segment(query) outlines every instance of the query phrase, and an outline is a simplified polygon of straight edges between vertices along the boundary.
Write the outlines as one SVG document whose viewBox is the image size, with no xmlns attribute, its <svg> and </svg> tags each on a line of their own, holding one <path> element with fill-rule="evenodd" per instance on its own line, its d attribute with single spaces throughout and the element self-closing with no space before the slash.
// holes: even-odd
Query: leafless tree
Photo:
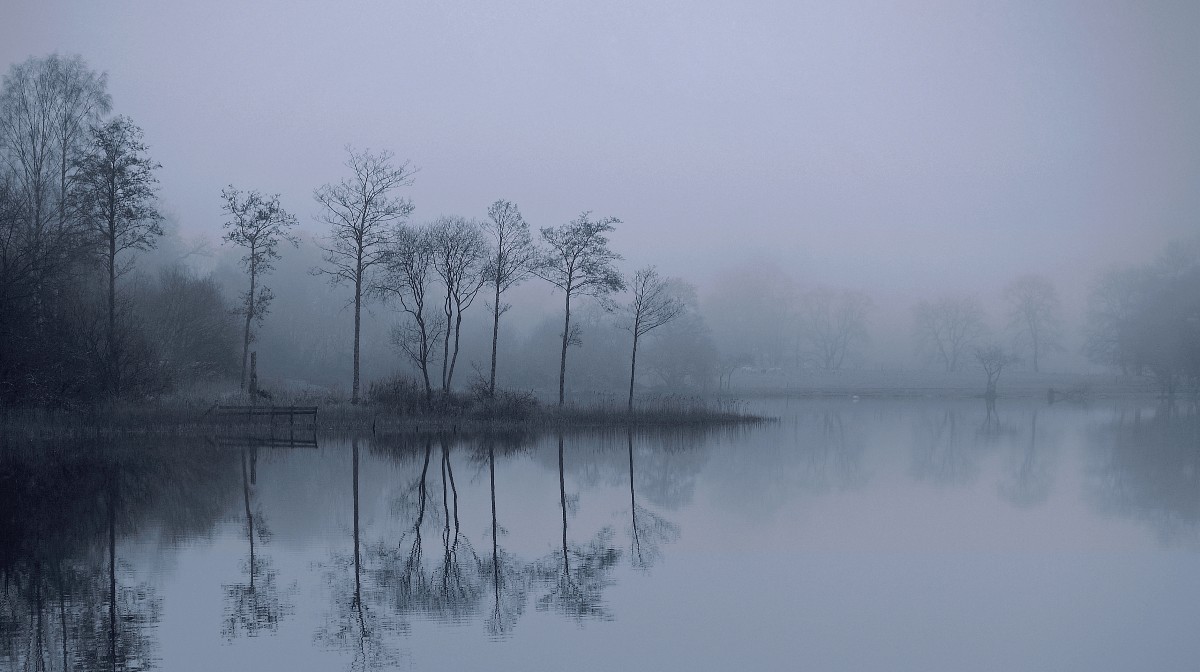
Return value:
<svg viewBox="0 0 1200 672">
<path fill-rule="evenodd" d="M 809 292 L 802 298 L 800 321 L 802 333 L 810 345 L 821 368 L 830 371 L 840 370 L 854 344 L 867 338 L 867 317 L 872 307 L 871 299 L 866 294 L 850 290 L 838 291 L 822 287 Z"/>
<path fill-rule="evenodd" d="M 279 257 L 278 246 L 282 241 L 298 247 L 298 238 L 290 232 L 297 222 L 295 216 L 284 210 L 280 204 L 278 194 L 268 197 L 256 191 L 241 192 L 231 185 L 222 191 L 223 209 L 229 218 L 223 224 L 225 231 L 224 240 L 247 249 L 241 261 L 249 276 L 250 288 L 243 296 L 244 326 L 241 368 L 241 389 L 246 389 L 247 362 L 250 344 L 253 339 L 251 328 L 254 321 L 261 323 L 269 309 L 273 294 L 268 286 L 258 284 L 260 276 L 271 271 Z"/>
<path fill-rule="evenodd" d="M 459 349 L 462 314 L 473 302 L 485 282 L 484 270 L 489 256 L 486 241 L 477 223 L 458 216 L 440 217 L 434 222 L 429 231 L 433 268 L 445 290 L 442 308 L 446 328 L 443 334 L 442 391 L 449 394 Z M 453 333 L 453 350 L 450 343 Z"/>
<path fill-rule="evenodd" d="M 406 227 L 397 230 L 387 258 L 386 269 L 381 280 L 371 288 L 382 296 L 394 299 L 408 318 L 393 330 L 393 342 L 415 364 L 422 375 L 427 405 L 432 403 L 432 388 L 429 373 L 433 344 L 442 332 L 444 325 L 439 316 L 429 308 L 429 292 L 433 277 L 432 233 L 424 229 L 415 230 Z"/>
<path fill-rule="evenodd" d="M 1061 347 L 1061 305 L 1055 288 L 1049 279 L 1038 275 L 1026 275 L 1016 279 L 1005 289 L 1005 297 L 1009 306 L 1009 327 L 1014 333 L 1017 347 L 1030 349 L 1033 371 L 1038 373 L 1040 354 Z"/>
<path fill-rule="evenodd" d="M 330 235 L 323 246 L 325 266 L 316 269 L 317 273 L 329 276 L 331 282 L 351 284 L 353 294 L 354 318 L 352 402 L 358 404 L 360 391 L 360 351 L 361 311 L 370 276 L 377 266 L 385 262 L 394 225 L 405 220 L 414 207 L 410 200 L 392 195 L 393 190 L 412 184 L 416 169 L 407 161 L 394 165 L 394 155 L 388 151 L 373 153 L 368 150 L 358 151 L 347 145 L 349 157 L 345 164 L 352 174 L 336 184 L 327 184 L 315 190 L 314 197 L 322 209 L 317 219 L 331 227 Z"/>
<path fill-rule="evenodd" d="M 501 303 L 501 294 L 529 277 L 538 259 L 538 251 L 532 240 L 529 227 L 515 204 L 505 200 L 497 200 L 488 208 L 488 220 L 481 224 L 492 236 L 494 243 L 491 257 L 484 271 L 485 281 L 494 288 L 493 309 L 493 327 L 490 374 L 488 391 L 490 397 L 495 395 L 499 317 L 511 306 Z"/>
<path fill-rule="evenodd" d="M 624 279 L 612 264 L 622 257 L 609 249 L 607 235 L 620 220 L 613 217 L 607 217 L 594 221 L 590 219 L 590 213 L 585 211 L 577 219 L 555 228 L 545 227 L 539 231 L 547 248 L 533 273 L 563 291 L 565 296 L 564 326 L 562 334 L 559 385 L 559 407 L 565 402 L 565 377 L 568 345 L 578 340 L 571 330 L 571 299 L 576 296 L 592 296 L 604 300 L 609 294 L 625 289 Z"/>
<path fill-rule="evenodd" d="M 926 351 L 929 356 L 942 364 L 947 372 L 958 370 L 963 356 L 969 349 L 985 332 L 983 309 L 975 299 L 963 297 L 944 297 L 934 302 L 922 301 L 915 307 L 916 334 L 919 347 Z"/>
<path fill-rule="evenodd" d="M 161 225 L 162 217 L 156 208 L 156 178 L 153 172 L 161 166 L 146 155 L 147 148 L 142 141 L 142 130 L 127 117 L 119 116 L 104 124 L 91 127 L 92 143 L 78 161 L 79 201 L 82 217 L 99 242 L 100 254 L 107 271 L 108 343 L 114 393 L 120 393 L 119 354 L 116 333 L 116 279 L 125 269 L 118 269 L 117 256 L 124 251 L 143 251 L 153 248 L 163 232 Z"/>
<path fill-rule="evenodd" d="M 662 277 L 653 265 L 637 270 L 632 280 L 633 297 L 631 303 L 625 307 L 625 315 L 621 326 L 632 334 L 632 345 L 630 381 L 627 410 L 632 413 L 635 381 L 638 344 L 640 337 L 678 317 L 685 310 L 685 305 L 676 293 L 671 291 L 672 285 L 668 279 Z"/>
<path fill-rule="evenodd" d="M 64 272 L 86 247 L 86 236 L 81 234 L 77 219 L 69 215 L 81 157 L 93 140 L 89 128 L 111 109 L 111 100 L 106 90 L 106 77 L 88 69 L 80 56 L 64 57 L 56 54 L 43 58 L 31 58 L 10 68 L 0 90 L 0 159 L 7 184 L 7 199 L 13 217 L 4 222 L 5 264 L 3 281 L 28 278 L 32 286 L 45 287 L 47 278 Z"/>
<path fill-rule="evenodd" d="M 975 356 L 987 375 L 986 397 L 993 400 L 996 396 L 996 383 L 1003 369 L 1019 361 L 1019 357 L 998 345 L 994 344 L 982 347 L 976 347 L 974 351 Z"/>
</svg>

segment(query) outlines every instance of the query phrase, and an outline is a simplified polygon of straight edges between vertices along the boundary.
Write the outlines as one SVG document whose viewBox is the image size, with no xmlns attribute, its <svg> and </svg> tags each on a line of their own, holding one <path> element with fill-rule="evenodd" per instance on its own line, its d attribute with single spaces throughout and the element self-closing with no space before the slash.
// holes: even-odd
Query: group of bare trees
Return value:
<svg viewBox="0 0 1200 672">
<path fill-rule="evenodd" d="M 869 325 L 874 303 L 868 295 L 858 290 L 818 285 L 804 289 L 778 267 L 770 263 L 723 273 L 706 303 L 709 314 L 718 316 L 715 326 L 718 344 L 721 349 L 722 379 L 731 371 L 744 366 L 755 366 L 766 369 L 785 368 L 837 371 L 852 365 L 862 354 L 862 349 L 869 341 Z"/>
<path fill-rule="evenodd" d="M 419 371 L 427 405 L 434 401 L 434 369 L 440 371 L 440 394 L 450 394 L 459 357 L 464 314 L 486 288 L 492 315 L 492 342 L 487 394 L 495 396 L 500 318 L 511 306 L 503 301 L 505 292 L 531 277 L 541 278 L 563 294 L 564 305 L 559 357 L 558 404 L 564 405 L 568 348 L 580 342 L 577 326 L 572 324 L 572 302 L 589 296 L 611 311 L 618 307 L 611 297 L 628 286 L 616 265 L 622 257 L 610 248 L 608 235 L 620 221 L 613 217 L 594 218 L 588 211 L 561 226 L 540 228 L 539 245 L 516 205 L 503 199 L 493 203 L 484 222 L 457 216 L 443 216 L 422 225 L 408 222 L 414 205 L 396 191 L 411 184 L 416 170 L 407 162 L 397 162 L 392 153 L 347 148 L 349 177 L 316 190 L 315 197 L 321 208 L 320 220 L 331 228 L 323 248 L 325 265 L 317 271 L 352 289 L 355 320 L 352 403 L 360 402 L 360 326 L 363 301 L 377 299 L 398 307 L 401 319 L 392 334 L 393 342 Z M 634 274 L 632 302 L 620 312 L 632 336 L 629 406 L 632 410 L 638 340 L 650 331 L 665 324 L 684 312 L 682 300 L 652 266 Z"/>
<path fill-rule="evenodd" d="M 9 68 L 0 90 L 0 315 L 0 402 L 59 403 L 72 400 L 144 393 L 164 384 L 164 366 L 130 304 L 132 293 L 122 289 L 122 280 L 133 270 L 136 253 L 153 249 L 164 232 L 156 198 L 158 164 L 149 157 L 141 129 L 126 116 L 107 117 L 112 108 L 106 76 L 89 69 L 83 58 L 56 55 L 30 59 Z M 191 289 L 211 289 L 201 282 Z M 209 316 L 194 314 L 201 322 Z"/>
<path fill-rule="evenodd" d="M 920 356 L 947 372 L 958 371 L 969 364 L 978 362 L 988 376 L 988 391 L 994 393 L 995 380 L 1004 368 L 1017 362 L 1026 354 L 1033 370 L 1037 373 L 1047 352 L 1062 350 L 1062 309 L 1055 287 L 1051 281 L 1040 275 L 1024 275 L 1011 282 L 1004 290 L 1006 322 L 1002 334 L 1006 334 L 1010 344 L 1006 345 L 993 336 L 988 326 L 986 312 L 978 299 L 970 296 L 952 295 L 919 302 L 914 308 L 915 342 Z"/>
</svg>

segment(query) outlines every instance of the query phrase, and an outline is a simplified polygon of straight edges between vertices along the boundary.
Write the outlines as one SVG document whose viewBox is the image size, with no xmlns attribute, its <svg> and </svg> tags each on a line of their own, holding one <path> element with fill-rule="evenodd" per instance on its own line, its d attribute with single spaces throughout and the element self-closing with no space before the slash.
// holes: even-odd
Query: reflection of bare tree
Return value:
<svg viewBox="0 0 1200 672">
<path fill-rule="evenodd" d="M 968 483 L 976 476 L 978 469 L 976 461 L 964 444 L 959 429 L 959 412 L 955 409 L 947 408 L 939 418 L 924 415 L 919 422 L 918 431 L 920 435 L 914 443 L 913 470 L 915 477 L 922 480 L 928 479 L 940 484 L 961 483 Z"/>
<path fill-rule="evenodd" d="M 382 669 L 397 663 L 397 654 L 385 643 L 384 638 L 388 631 L 400 629 L 372 607 L 364 596 L 362 578 L 363 572 L 359 495 L 360 451 L 358 438 L 352 440 L 353 545 L 352 558 L 335 557 L 331 570 L 325 574 L 333 595 L 334 612 L 317 632 L 314 639 L 325 646 L 350 652 L 353 656 L 349 669 L 356 670 Z M 352 583 L 344 576 L 348 569 L 354 574 Z"/>
<path fill-rule="evenodd" d="M 540 578 L 552 578 L 554 585 L 548 593 L 538 600 L 538 610 L 550 609 L 579 620 L 592 618 L 611 619 L 611 614 L 603 603 L 603 589 L 612 584 L 611 572 L 620 559 L 620 551 L 610 546 L 612 532 L 607 528 L 603 529 L 584 547 L 571 547 L 568 543 L 568 500 L 565 489 L 564 440 L 561 433 L 558 438 L 558 457 L 561 511 L 562 515 L 562 540 L 561 563 L 554 561 L 544 563 L 534 568 Z M 576 561 L 572 569 L 572 557 Z"/>
<path fill-rule="evenodd" d="M 1030 424 L 1030 439 L 1023 449 L 1011 460 L 1012 464 L 1007 476 L 999 485 L 999 493 L 1016 506 L 1025 508 L 1039 504 L 1045 501 L 1049 494 L 1053 479 L 1044 451 L 1039 451 L 1037 444 L 1037 413 L 1036 408 L 1032 414 Z"/>
<path fill-rule="evenodd" d="M 256 450 L 251 453 L 249 471 L 247 467 L 247 451 L 243 448 L 241 456 L 245 533 L 248 539 L 249 555 L 246 567 L 248 582 L 224 585 L 225 599 L 225 615 L 222 633 L 225 638 L 231 640 L 244 634 L 253 637 L 264 631 L 275 632 L 282 618 L 291 613 L 292 606 L 287 600 L 287 595 L 281 595 L 277 585 L 277 572 L 270 568 L 269 560 L 256 553 L 256 538 L 263 543 L 268 543 L 270 534 L 265 525 L 261 511 L 254 511 L 252 507 L 252 487 L 256 482 Z"/>
<path fill-rule="evenodd" d="M 493 606 L 487 622 L 488 633 L 494 637 L 504 637 L 511 633 L 524 610 L 526 601 L 526 593 L 523 569 L 517 566 L 514 558 L 502 552 L 499 543 L 500 528 L 497 516 L 495 462 L 495 441 L 489 438 L 487 442 L 491 511 L 492 554 L 490 561 L 493 596 Z"/>
<path fill-rule="evenodd" d="M 664 519 L 654 512 L 638 505 L 635 486 L 633 433 L 631 428 L 627 433 L 631 516 L 631 561 L 638 569 L 649 569 L 661 556 L 660 543 L 670 543 L 679 538 L 679 526 Z"/>
<path fill-rule="evenodd" d="M 1088 469 L 1086 485 L 1090 497 L 1101 510 L 1132 516 L 1150 523 L 1165 540 L 1200 533 L 1200 433 L 1200 413 L 1194 408 L 1181 411 L 1165 405 L 1151 412 L 1123 413 L 1110 424 L 1100 426 L 1090 441 L 1093 447 L 1089 454 L 1093 462 Z"/>
</svg>

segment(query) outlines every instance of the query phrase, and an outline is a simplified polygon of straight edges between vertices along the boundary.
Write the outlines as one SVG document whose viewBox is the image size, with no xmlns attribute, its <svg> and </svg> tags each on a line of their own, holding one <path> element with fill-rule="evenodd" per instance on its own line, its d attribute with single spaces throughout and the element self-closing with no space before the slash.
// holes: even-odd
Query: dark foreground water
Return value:
<svg viewBox="0 0 1200 672">
<path fill-rule="evenodd" d="M 238 439 L 11 444 L 0 451 L 0 668 L 15 670 L 107 669 L 220 670 L 460 669 L 535 670 L 1194 670 L 1200 658 L 1200 415 L 1147 402 L 1096 403 L 1086 406 L 1002 402 L 992 415 L 981 401 L 832 401 L 763 404 L 779 423 L 738 430 L 586 433 L 483 439 L 317 437 L 316 445 L 274 446 Z"/>
</svg>

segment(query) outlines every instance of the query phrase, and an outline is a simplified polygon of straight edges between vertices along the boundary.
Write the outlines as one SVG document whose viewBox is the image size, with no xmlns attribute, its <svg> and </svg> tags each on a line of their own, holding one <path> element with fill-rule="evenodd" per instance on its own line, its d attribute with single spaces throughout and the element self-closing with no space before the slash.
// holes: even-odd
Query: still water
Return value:
<svg viewBox="0 0 1200 672">
<path fill-rule="evenodd" d="M 488 438 L 306 436 L 292 446 L 234 438 L 8 443 L 0 454 L 0 669 L 322 670 L 361 669 L 638 670 L 1192 670 L 1200 660 L 1200 415 L 1193 409 L 1130 401 L 1055 406 L 1002 400 L 993 414 L 981 401 L 839 401 L 767 402 L 754 409 L 779 421 L 739 429 L 581 432 Z"/>
</svg>

